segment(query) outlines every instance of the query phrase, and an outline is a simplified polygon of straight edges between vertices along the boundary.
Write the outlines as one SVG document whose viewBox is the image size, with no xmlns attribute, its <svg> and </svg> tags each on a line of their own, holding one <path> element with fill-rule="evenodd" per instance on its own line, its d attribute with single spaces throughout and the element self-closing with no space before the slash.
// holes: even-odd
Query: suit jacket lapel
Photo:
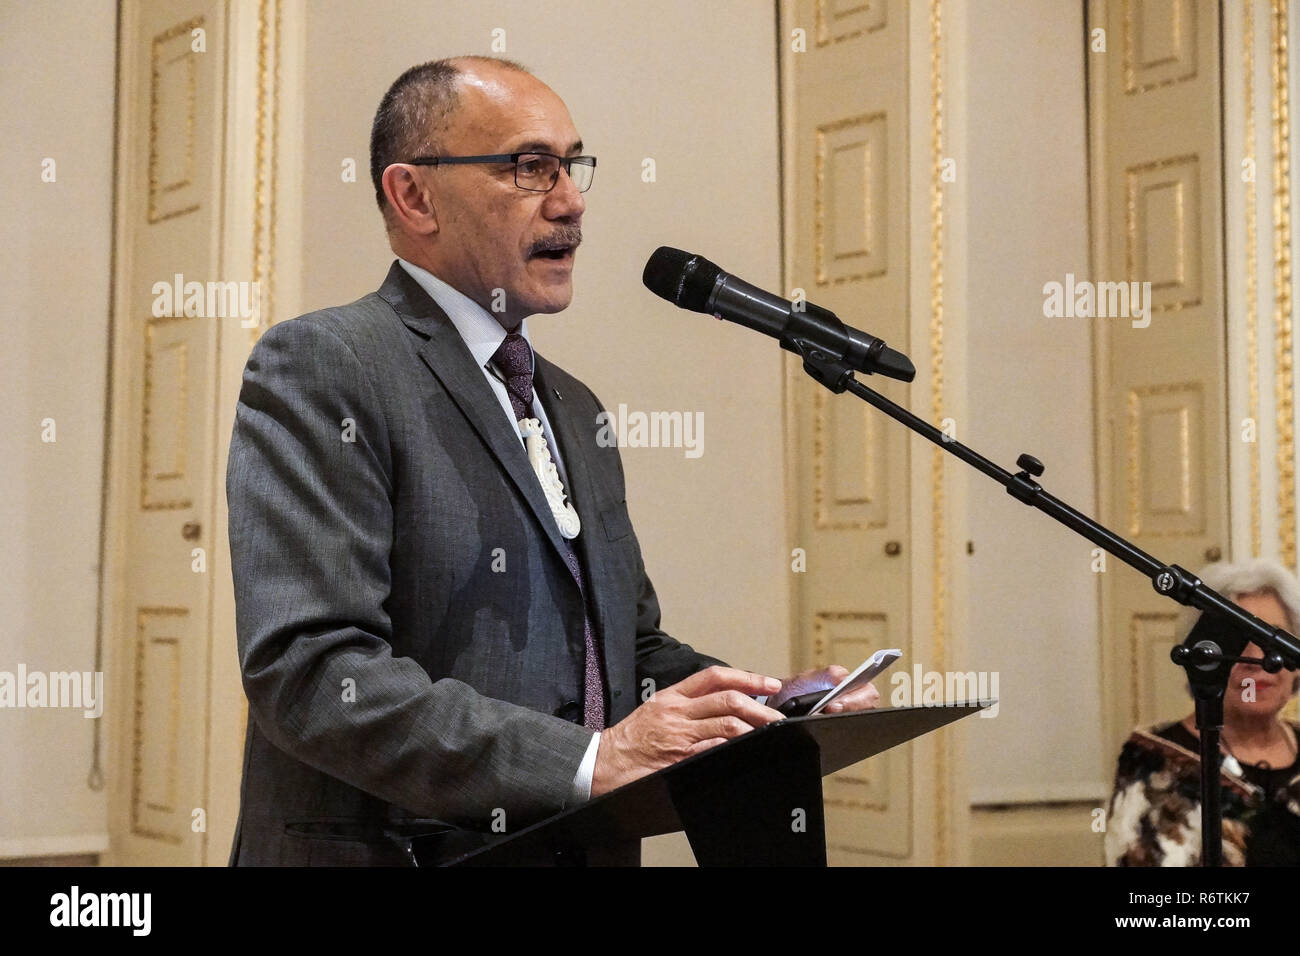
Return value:
<svg viewBox="0 0 1300 956">
<path fill-rule="evenodd" d="M 605 564 L 603 559 L 604 531 L 597 511 L 593 484 L 579 429 L 583 424 L 575 421 L 571 403 L 554 397 L 547 372 L 551 364 L 535 353 L 534 397 L 545 402 L 546 415 L 553 431 L 569 479 L 565 490 L 580 519 L 581 531 L 575 543 L 586 570 L 597 620 L 597 633 L 603 645 L 607 631 L 609 590 L 602 575 Z M 594 432 L 595 420 L 589 423 Z"/>
<path fill-rule="evenodd" d="M 418 353 L 497 459 L 532 510 L 559 557 L 564 560 L 563 543 L 539 482 L 528 460 L 521 439 L 503 423 L 501 407 L 485 376 L 449 318 L 398 262 L 394 262 L 379 293 L 397 312 L 406 325 L 426 339 Z M 579 511 L 579 515 L 585 527 L 588 518 Z"/>
</svg>

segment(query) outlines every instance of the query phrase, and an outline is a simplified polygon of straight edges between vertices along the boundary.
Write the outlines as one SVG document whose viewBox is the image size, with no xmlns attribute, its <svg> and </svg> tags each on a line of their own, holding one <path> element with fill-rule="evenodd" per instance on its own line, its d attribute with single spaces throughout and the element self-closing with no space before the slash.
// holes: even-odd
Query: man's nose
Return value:
<svg viewBox="0 0 1300 956">
<path fill-rule="evenodd" d="M 557 174 L 558 179 L 547 195 L 549 218 L 576 218 L 581 216 L 585 210 L 585 199 L 566 170 L 562 166 Z"/>
</svg>

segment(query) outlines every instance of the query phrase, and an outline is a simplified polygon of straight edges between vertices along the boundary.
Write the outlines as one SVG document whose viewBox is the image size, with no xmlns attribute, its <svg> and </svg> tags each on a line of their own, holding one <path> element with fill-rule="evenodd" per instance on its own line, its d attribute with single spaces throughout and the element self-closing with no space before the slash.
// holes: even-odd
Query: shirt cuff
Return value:
<svg viewBox="0 0 1300 956">
<path fill-rule="evenodd" d="M 589 800 L 600 737 L 600 732 L 594 733 L 574 779 L 573 798 L 573 803 L 581 803 Z"/>
</svg>

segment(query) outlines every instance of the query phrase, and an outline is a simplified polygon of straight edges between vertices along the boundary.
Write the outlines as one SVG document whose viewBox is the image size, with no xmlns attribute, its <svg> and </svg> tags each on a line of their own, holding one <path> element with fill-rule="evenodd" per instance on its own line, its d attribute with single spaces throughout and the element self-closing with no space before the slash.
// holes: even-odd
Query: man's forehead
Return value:
<svg viewBox="0 0 1300 956">
<path fill-rule="evenodd" d="M 471 139 L 477 148 L 498 149 L 504 152 L 539 150 L 564 154 L 575 151 L 582 145 L 563 100 L 546 85 L 529 74 L 500 71 L 483 72 L 467 71 L 458 81 L 461 85 L 460 108 L 453 114 L 450 132 L 468 145 Z"/>
</svg>

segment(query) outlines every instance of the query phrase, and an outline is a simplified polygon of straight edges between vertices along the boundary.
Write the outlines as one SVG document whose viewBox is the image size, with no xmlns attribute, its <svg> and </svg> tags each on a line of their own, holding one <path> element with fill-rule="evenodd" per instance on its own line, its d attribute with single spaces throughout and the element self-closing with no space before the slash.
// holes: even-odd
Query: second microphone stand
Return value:
<svg viewBox="0 0 1300 956">
<path fill-rule="evenodd" d="M 1196 703 L 1196 722 L 1200 733 L 1201 771 L 1202 866 L 1220 866 L 1222 859 L 1219 741 L 1223 718 L 1223 699 L 1232 665 L 1240 661 L 1260 664 L 1267 672 L 1300 668 L 1300 642 L 1290 634 L 1255 617 L 1210 588 L 1181 566 L 1162 562 L 1044 490 L 1037 480 L 1046 470 L 1042 462 L 1026 453 L 1017 458 L 1018 473 L 1011 473 L 855 379 L 851 368 L 842 360 L 795 334 L 782 338 L 782 346 L 802 356 L 805 372 L 836 394 L 848 391 L 1000 484 L 1018 501 L 1040 510 L 1148 577 L 1158 594 L 1204 612 L 1185 642 L 1171 653 L 1171 659 L 1185 669 Z M 1263 659 L 1244 659 L 1239 656 L 1248 642 L 1253 642 L 1264 651 Z"/>
</svg>

